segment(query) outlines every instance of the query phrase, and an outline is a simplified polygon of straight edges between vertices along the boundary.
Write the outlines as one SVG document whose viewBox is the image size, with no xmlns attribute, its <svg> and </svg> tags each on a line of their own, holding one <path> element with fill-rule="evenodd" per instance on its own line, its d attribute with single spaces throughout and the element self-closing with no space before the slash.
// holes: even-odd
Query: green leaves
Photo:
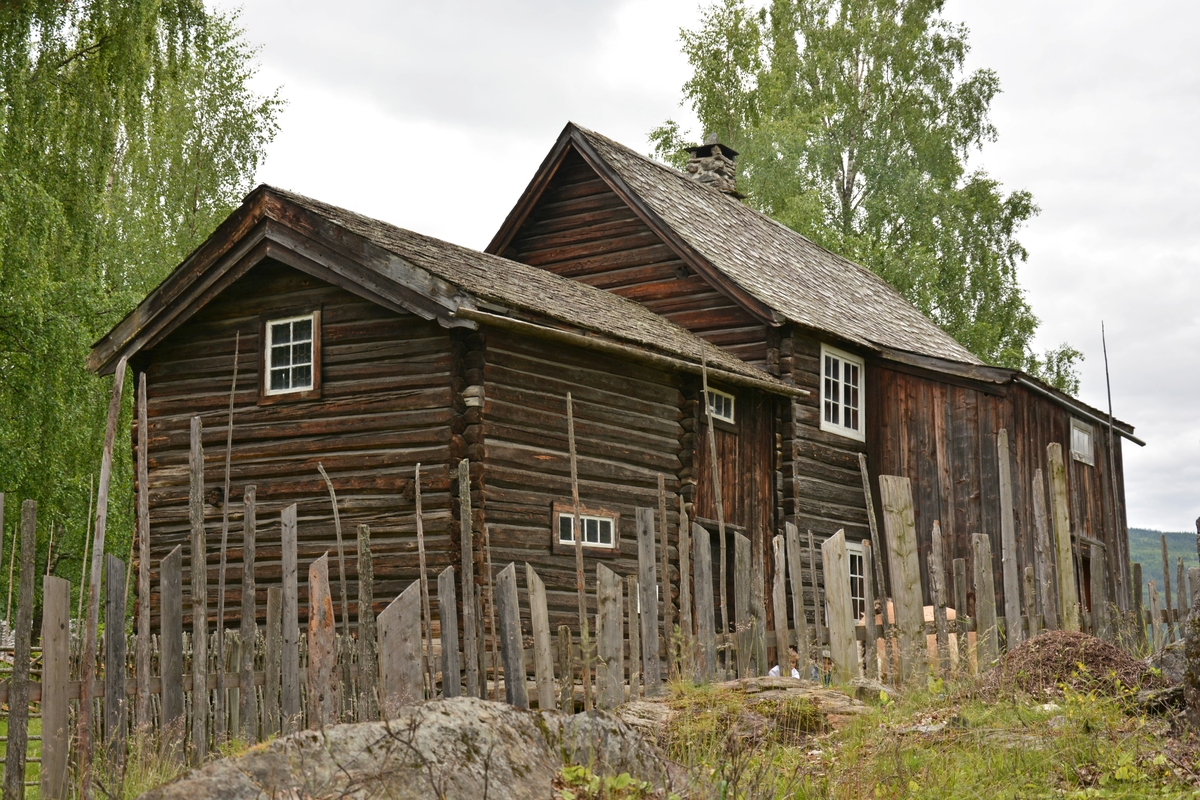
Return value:
<svg viewBox="0 0 1200 800">
<path fill-rule="evenodd" d="M 997 75 L 987 68 L 966 74 L 967 30 L 942 17 L 943 0 L 775 0 L 758 13 L 739 0 L 721 0 L 704 12 L 699 29 L 681 32 L 683 49 L 693 68 L 682 92 L 704 126 L 739 151 L 739 188 L 751 204 L 822 245 L 870 267 L 965 346 L 990 364 L 1031 370 L 1065 389 L 1077 389 L 1077 351 L 1061 348 L 1039 359 L 1030 348 L 1038 322 L 1019 285 L 1016 267 L 1028 257 L 1016 236 L 1038 210 L 1027 191 L 1004 192 L 998 182 L 969 164 L 969 156 L 998 135 L 989 118 L 990 104 L 1001 89 Z M 657 156 L 676 163 L 686 139 L 670 120 L 651 134 Z"/>
</svg>

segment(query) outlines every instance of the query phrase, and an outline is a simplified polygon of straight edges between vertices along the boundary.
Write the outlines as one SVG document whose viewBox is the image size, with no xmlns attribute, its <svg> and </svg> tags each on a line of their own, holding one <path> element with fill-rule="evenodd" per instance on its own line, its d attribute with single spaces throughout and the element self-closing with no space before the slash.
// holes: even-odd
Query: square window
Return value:
<svg viewBox="0 0 1200 800">
<path fill-rule="evenodd" d="M 593 555 L 606 555 L 615 556 L 619 548 L 619 514 L 598 509 L 580 507 L 580 525 L 582 532 L 582 546 Z M 553 504 L 554 535 L 554 552 L 573 553 L 575 548 L 574 529 L 574 511 L 570 502 L 557 502 Z"/>
<path fill-rule="evenodd" d="M 820 399 L 821 429 L 865 441 L 863 418 L 865 365 L 862 359 L 845 352 L 822 345 L 820 365 L 822 370 Z"/>
<path fill-rule="evenodd" d="M 1093 427 L 1089 424 L 1076 419 L 1071 419 L 1071 436 L 1070 443 L 1071 455 L 1076 460 L 1091 465 L 1095 464 L 1094 449 Z"/>
<path fill-rule="evenodd" d="M 266 369 L 268 376 L 266 394 L 271 395 L 309 391 L 314 388 L 314 343 L 315 313 L 307 315 L 267 321 L 266 327 Z"/>
<path fill-rule="evenodd" d="M 735 397 L 731 394 L 710 388 L 707 393 L 708 401 L 708 410 L 714 419 L 720 420 L 731 424 L 735 422 Z"/>
</svg>

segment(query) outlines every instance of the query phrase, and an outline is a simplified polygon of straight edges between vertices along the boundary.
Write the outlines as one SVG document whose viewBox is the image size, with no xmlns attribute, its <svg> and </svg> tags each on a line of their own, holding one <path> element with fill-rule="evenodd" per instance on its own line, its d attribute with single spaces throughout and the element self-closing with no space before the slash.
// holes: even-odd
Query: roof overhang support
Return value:
<svg viewBox="0 0 1200 800">
<path fill-rule="evenodd" d="M 703 365 L 675 357 L 653 352 L 611 340 L 553 328 L 526 321 L 474 309 L 460 308 L 456 315 L 475 322 L 528 335 L 632 360 L 669 370 L 700 375 Z M 810 394 L 806 389 L 755 378 L 708 364 L 708 373 L 726 383 L 756 389 L 781 396 L 802 397 Z"/>
</svg>

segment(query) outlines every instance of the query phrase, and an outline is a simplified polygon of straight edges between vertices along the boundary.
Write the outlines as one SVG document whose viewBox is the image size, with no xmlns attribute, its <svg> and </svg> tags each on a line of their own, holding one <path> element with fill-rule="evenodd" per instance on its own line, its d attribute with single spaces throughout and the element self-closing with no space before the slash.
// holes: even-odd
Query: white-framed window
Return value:
<svg viewBox="0 0 1200 800">
<path fill-rule="evenodd" d="M 708 400 L 708 410 L 714 419 L 720 420 L 733 424 L 735 420 L 735 396 L 709 387 L 707 394 Z"/>
<path fill-rule="evenodd" d="M 821 388 L 820 397 L 821 429 L 864 441 L 864 391 L 865 365 L 861 358 L 822 344 L 821 353 Z"/>
<path fill-rule="evenodd" d="M 313 390 L 314 386 L 314 342 L 315 314 L 311 314 L 270 320 L 266 324 L 266 363 L 267 379 L 265 390 L 266 395 L 275 395 Z"/>
<path fill-rule="evenodd" d="M 865 619 L 866 605 L 864 551 L 861 542 L 846 541 L 845 546 L 848 560 L 853 619 Z"/>
<path fill-rule="evenodd" d="M 1093 428 L 1090 424 L 1071 418 L 1071 430 L 1070 447 L 1072 457 L 1076 460 L 1094 466 L 1094 455 L 1095 449 L 1094 445 Z"/>
<path fill-rule="evenodd" d="M 596 507 L 581 507 L 579 508 L 582 545 L 591 555 L 603 557 L 615 557 L 620 552 L 620 513 Z M 557 501 L 552 504 L 551 524 L 552 528 L 552 551 L 562 554 L 572 554 L 575 549 L 574 524 L 574 509 L 570 501 Z"/>
</svg>

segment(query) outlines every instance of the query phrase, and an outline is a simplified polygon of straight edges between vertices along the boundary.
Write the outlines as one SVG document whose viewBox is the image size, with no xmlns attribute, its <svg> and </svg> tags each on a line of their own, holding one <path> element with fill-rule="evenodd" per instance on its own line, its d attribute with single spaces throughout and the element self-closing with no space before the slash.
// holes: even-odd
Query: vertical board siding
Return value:
<svg viewBox="0 0 1200 800">
<path fill-rule="evenodd" d="M 376 597 L 381 610 L 417 573 L 412 477 L 415 463 L 422 462 L 425 529 L 432 575 L 450 563 L 451 482 L 447 464 L 455 457 L 452 433 L 452 354 L 449 334 L 435 323 L 390 311 L 290 268 L 264 261 L 142 357 L 138 369 L 147 372 L 149 431 L 148 452 L 152 572 L 157 575 L 159 560 L 188 537 L 187 504 L 188 418 L 198 413 L 204 422 L 206 483 L 205 514 L 210 531 L 220 529 L 225 438 L 235 334 L 240 334 L 231 471 L 230 531 L 226 583 L 227 624 L 238 618 L 241 609 L 242 493 L 246 484 L 257 484 L 257 607 L 259 620 L 264 620 L 267 589 L 281 582 L 279 513 L 286 504 L 299 503 L 299 560 L 301 569 L 336 545 L 331 504 L 316 466 L 321 461 L 337 489 L 344 539 L 360 524 L 371 525 Z M 300 313 L 321 309 L 322 386 L 320 398 L 259 405 L 260 317 Z M 217 583 L 219 536 L 208 536 L 209 586 Z M 357 590 L 357 563 L 352 551 L 347 560 L 348 591 L 353 598 Z M 158 597 L 151 597 L 157 630 Z"/>
</svg>

